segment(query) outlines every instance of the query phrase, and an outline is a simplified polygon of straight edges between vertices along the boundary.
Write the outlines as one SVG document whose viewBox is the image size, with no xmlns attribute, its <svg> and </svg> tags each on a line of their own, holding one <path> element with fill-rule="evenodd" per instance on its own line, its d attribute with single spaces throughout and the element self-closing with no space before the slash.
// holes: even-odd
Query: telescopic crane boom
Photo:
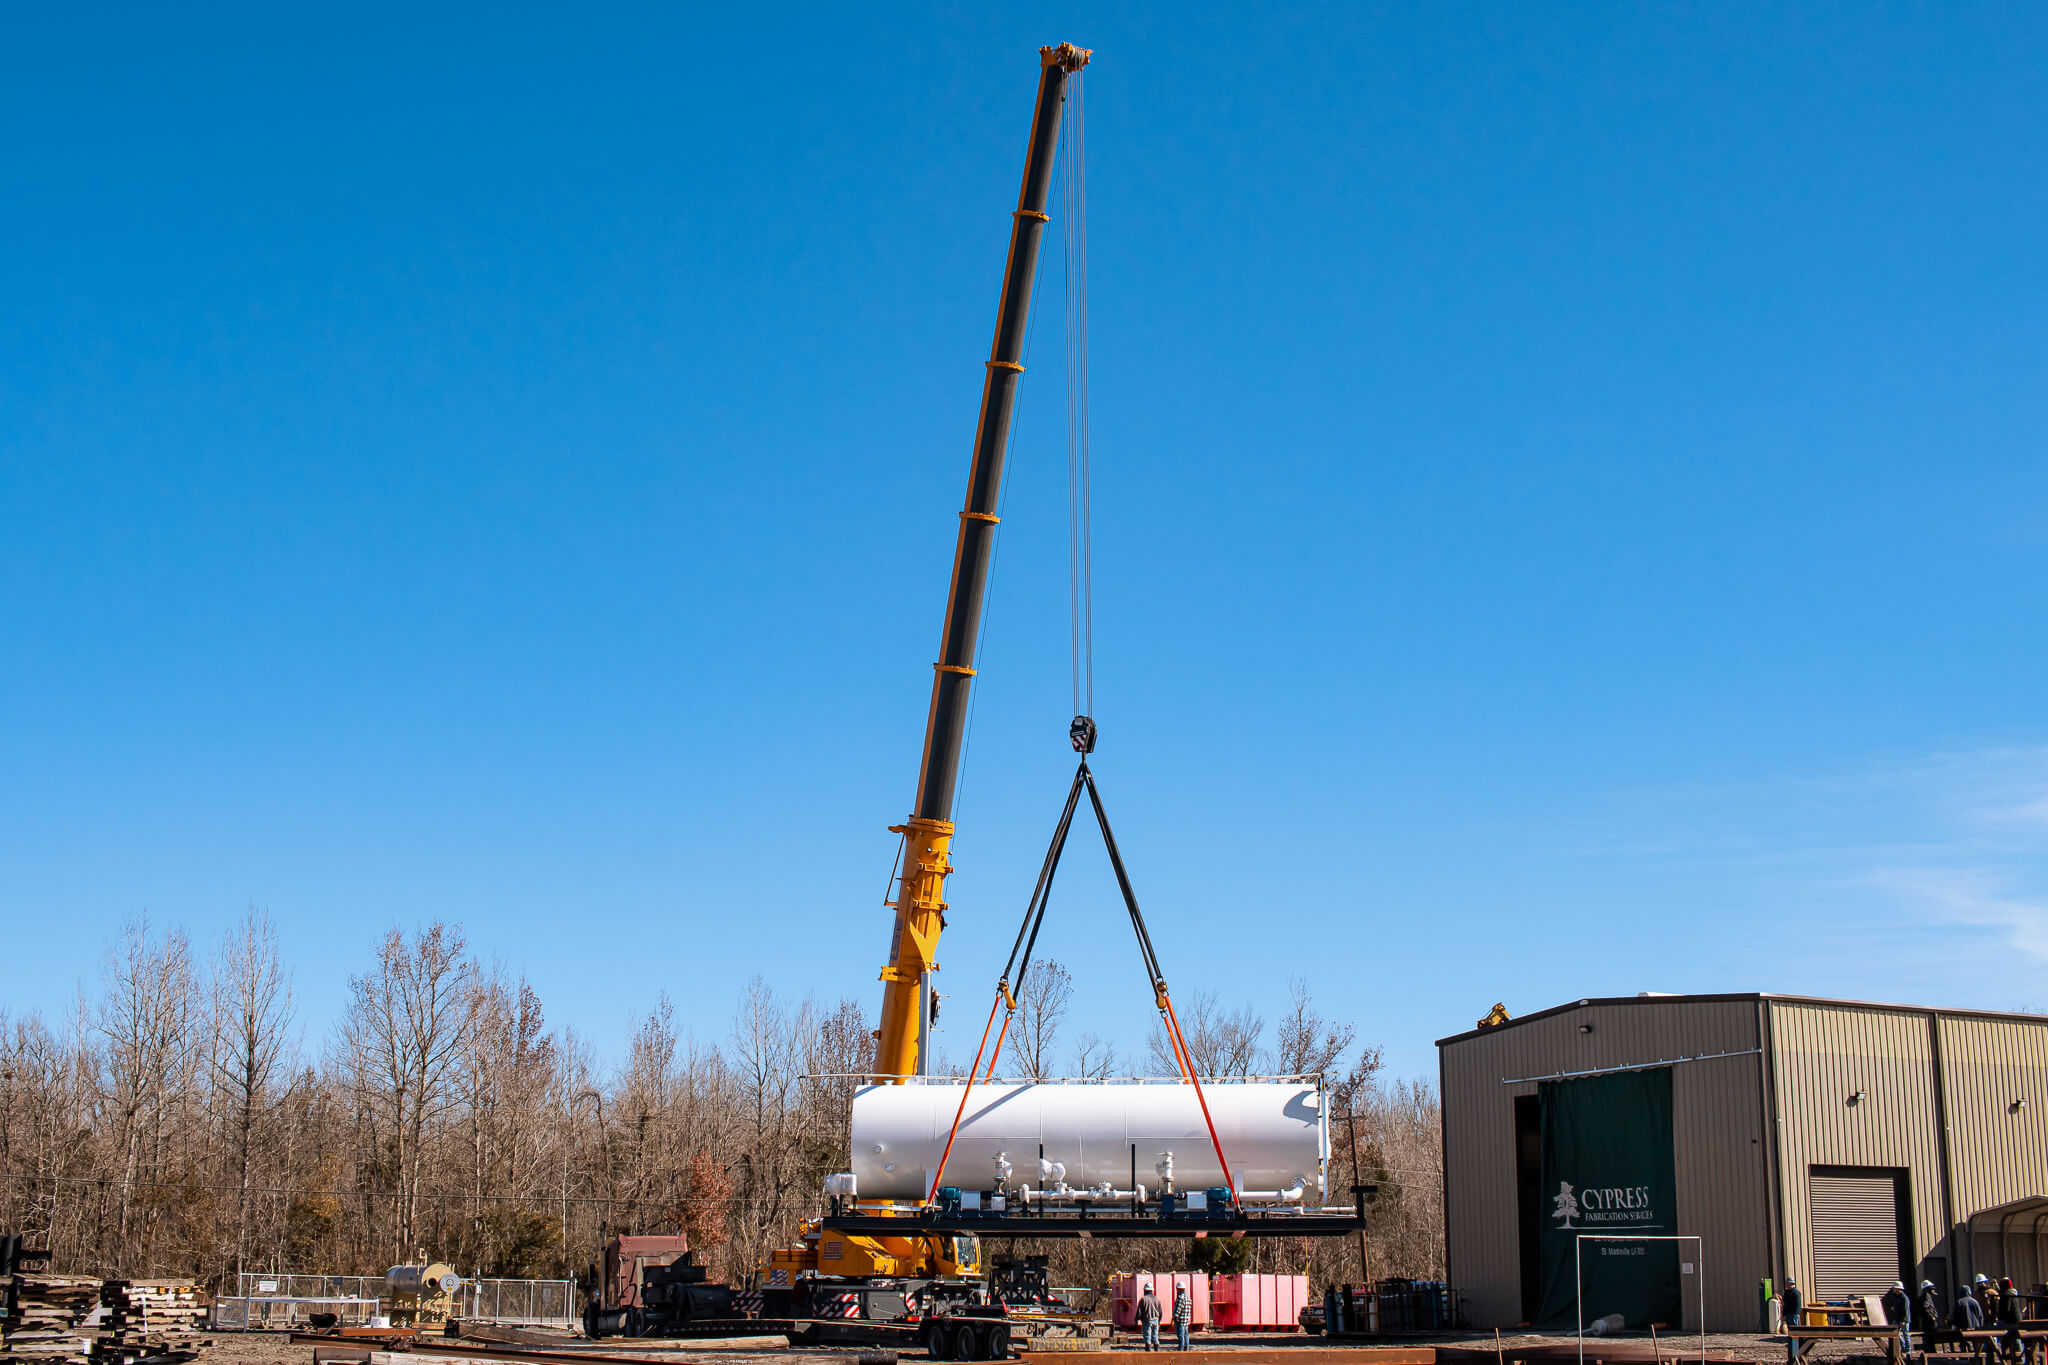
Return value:
<svg viewBox="0 0 2048 1365">
<path fill-rule="evenodd" d="M 905 1078 L 925 1071 L 920 1025 L 926 1005 L 929 974 L 937 969 L 936 947 L 945 923 L 945 882 L 951 869 L 952 810 L 980 625 L 997 521 L 997 507 L 1036 268 L 1068 79 L 1088 64 L 1091 52 L 1068 43 L 1041 49 L 1041 77 L 985 381 L 934 678 L 914 808 L 907 822 L 890 828 L 904 837 L 889 963 L 880 972 L 885 987 L 874 1070 L 882 1077 Z"/>
</svg>

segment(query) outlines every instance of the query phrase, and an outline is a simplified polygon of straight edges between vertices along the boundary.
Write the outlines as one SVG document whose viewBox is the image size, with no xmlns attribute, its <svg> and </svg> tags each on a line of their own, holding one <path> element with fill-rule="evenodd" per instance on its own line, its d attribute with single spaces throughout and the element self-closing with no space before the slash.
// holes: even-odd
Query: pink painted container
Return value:
<svg viewBox="0 0 2048 1365">
<path fill-rule="evenodd" d="M 1162 1332 L 1170 1338 L 1173 1328 L 1172 1311 L 1176 1289 L 1184 1287 L 1189 1290 L 1192 1312 L 1191 1327 L 1207 1327 L 1211 1321 L 1211 1278 L 1207 1273 L 1119 1272 L 1112 1277 L 1112 1320 L 1119 1329 L 1137 1331 L 1136 1305 L 1148 1286 L 1154 1289 L 1162 1304 Z"/>
<path fill-rule="evenodd" d="M 1211 1296 L 1214 1326 L 1227 1330 L 1298 1331 L 1300 1314 L 1307 1301 L 1307 1281 L 1305 1275 L 1259 1274 L 1237 1274 L 1216 1276 Z"/>
</svg>

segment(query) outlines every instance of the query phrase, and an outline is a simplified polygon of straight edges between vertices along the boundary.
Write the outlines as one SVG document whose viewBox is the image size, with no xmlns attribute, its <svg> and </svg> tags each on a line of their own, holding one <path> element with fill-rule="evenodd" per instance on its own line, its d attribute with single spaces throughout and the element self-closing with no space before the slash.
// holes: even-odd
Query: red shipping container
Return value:
<svg viewBox="0 0 2048 1365">
<path fill-rule="evenodd" d="M 1148 1286 L 1153 1288 L 1162 1305 L 1162 1333 L 1170 1340 L 1173 1330 L 1172 1311 L 1176 1289 L 1184 1287 L 1189 1290 L 1192 1312 L 1191 1327 L 1208 1326 L 1211 1320 L 1210 1275 L 1200 1272 L 1167 1273 L 1159 1272 L 1119 1272 L 1112 1277 L 1112 1320 L 1117 1328 L 1137 1331 L 1136 1305 Z"/>
<path fill-rule="evenodd" d="M 1212 1292 L 1214 1325 L 1221 1329 L 1250 1330 L 1298 1330 L 1300 1313 L 1307 1301 L 1306 1275 L 1254 1274 L 1216 1276 Z"/>
</svg>

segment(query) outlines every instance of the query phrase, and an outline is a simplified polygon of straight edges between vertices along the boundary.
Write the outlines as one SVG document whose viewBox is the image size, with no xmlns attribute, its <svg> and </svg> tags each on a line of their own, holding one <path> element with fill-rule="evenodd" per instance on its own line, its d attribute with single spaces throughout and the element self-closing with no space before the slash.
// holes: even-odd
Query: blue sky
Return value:
<svg viewBox="0 0 2048 1365">
<path fill-rule="evenodd" d="M 875 1003 L 892 824 L 908 810 L 970 438 L 1041 42 L 1093 46 L 1088 93 L 1099 776 L 1173 983 L 1276 1014 L 1295 975 L 1410 1074 L 1499 998 L 1519 1013 L 1587 994 L 1761 989 L 1990 1007 L 2048 1003 L 2048 468 L 2047 17 L 2015 6 L 1040 7 L 687 12 L 679 7 L 14 12 L 0 82 L 12 192 L 0 238 L 0 914 L 10 926 L 5 1008 L 63 1012 L 121 918 L 141 911 L 206 943 L 251 903 L 280 921 L 314 1045 L 383 928 L 453 918 L 607 1057 L 663 989 L 702 1038 L 723 1034 L 742 981 Z M 1019 419 L 965 779 L 943 987 L 978 1023 L 1069 772 L 1061 299 L 1044 289 Z M 1046 940 L 1083 986 L 1076 1021 L 1142 1054 L 1148 1002 L 1102 858 L 1079 841 Z"/>
</svg>

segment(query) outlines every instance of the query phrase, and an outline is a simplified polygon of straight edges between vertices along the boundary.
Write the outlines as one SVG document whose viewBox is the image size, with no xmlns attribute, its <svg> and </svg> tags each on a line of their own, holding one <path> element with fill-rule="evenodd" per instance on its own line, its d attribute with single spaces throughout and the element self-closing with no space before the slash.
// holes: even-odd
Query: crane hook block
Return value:
<svg viewBox="0 0 2048 1365">
<path fill-rule="evenodd" d="M 1074 750 L 1084 756 L 1093 752 L 1097 739 L 1097 728 L 1093 719 L 1085 715 L 1077 715 L 1072 721 L 1069 732 L 1070 742 Z"/>
</svg>

